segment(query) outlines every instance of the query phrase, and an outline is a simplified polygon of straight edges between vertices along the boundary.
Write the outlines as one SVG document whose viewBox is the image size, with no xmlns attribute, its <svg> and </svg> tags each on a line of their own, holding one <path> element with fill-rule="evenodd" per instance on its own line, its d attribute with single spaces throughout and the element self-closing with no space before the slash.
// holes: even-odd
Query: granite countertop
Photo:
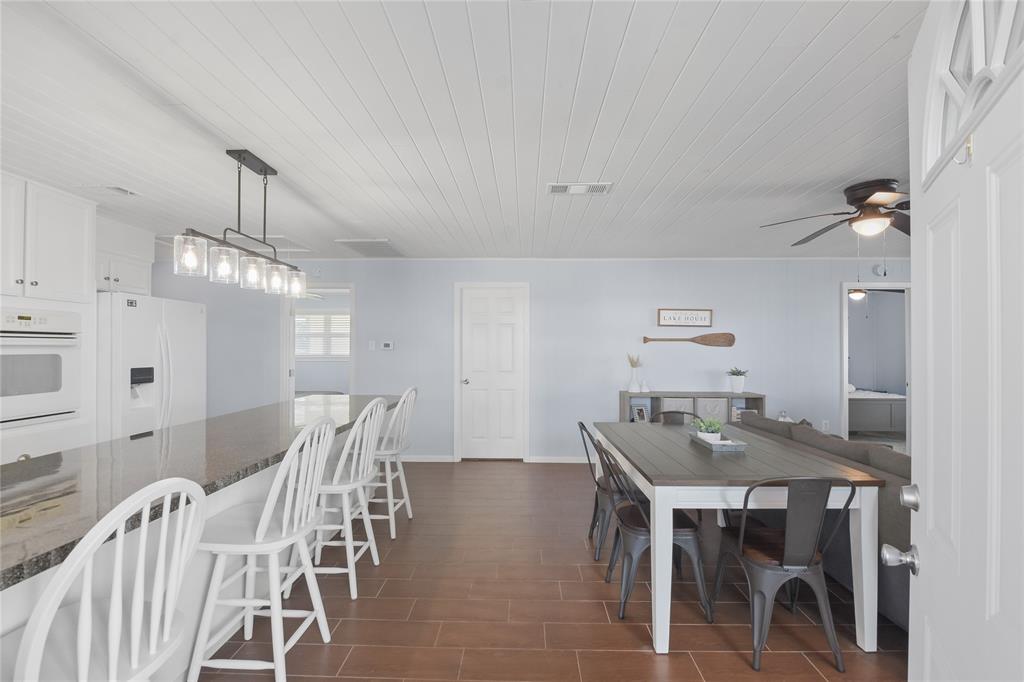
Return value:
<svg viewBox="0 0 1024 682">
<path fill-rule="evenodd" d="M 299 431 L 317 418 L 328 415 L 336 421 L 339 433 L 348 430 L 364 406 L 377 395 L 310 395 L 283 402 L 33 458 L 0 466 L 0 591 L 62 562 L 85 533 L 112 508 L 142 487 L 161 479 L 180 476 L 200 483 L 209 495 L 279 462 Z M 397 404 L 398 396 L 384 396 L 390 410 Z"/>
</svg>

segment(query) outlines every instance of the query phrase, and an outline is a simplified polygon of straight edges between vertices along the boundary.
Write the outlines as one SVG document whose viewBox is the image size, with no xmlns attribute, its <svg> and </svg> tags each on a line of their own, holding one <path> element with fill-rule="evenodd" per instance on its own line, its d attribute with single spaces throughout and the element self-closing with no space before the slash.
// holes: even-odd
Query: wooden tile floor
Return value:
<svg viewBox="0 0 1024 682">
<path fill-rule="evenodd" d="M 410 521 L 402 514 L 396 541 L 388 539 L 386 523 L 375 524 L 382 563 L 374 568 L 367 555 L 358 565 L 359 600 L 350 600 L 345 576 L 321 578 L 320 584 L 332 630 L 332 643 L 324 644 L 313 626 L 287 656 L 289 679 L 428 680 L 628 682 L 671 680 L 906 680 L 906 634 L 891 624 L 880 625 L 880 654 L 865 654 L 854 645 L 853 608 L 842 586 L 833 586 L 833 614 L 840 626 L 847 673 L 836 672 L 813 604 L 802 604 L 794 614 L 777 605 L 761 673 L 751 670 L 749 613 L 742 573 L 735 567 L 716 609 L 716 624 L 706 624 L 696 602 L 695 583 L 682 581 L 675 584 L 670 655 L 653 654 L 650 635 L 650 592 L 648 582 L 638 583 L 622 622 L 617 617 L 618 583 L 603 583 L 605 562 L 596 563 L 585 537 L 592 508 L 593 486 L 583 465 L 465 462 L 458 464 L 412 463 L 407 465 L 415 518 Z M 239 631 L 219 655 L 270 659 L 269 628 L 258 620 L 253 640 L 244 642 Z M 710 582 L 717 553 L 718 533 L 711 514 L 705 514 L 704 549 Z M 201 679 L 208 682 L 271 677 L 250 672 L 205 672 Z M 297 589 L 287 604 L 308 605 L 308 596 Z M 337 562 L 342 553 L 333 553 L 328 560 Z"/>
</svg>

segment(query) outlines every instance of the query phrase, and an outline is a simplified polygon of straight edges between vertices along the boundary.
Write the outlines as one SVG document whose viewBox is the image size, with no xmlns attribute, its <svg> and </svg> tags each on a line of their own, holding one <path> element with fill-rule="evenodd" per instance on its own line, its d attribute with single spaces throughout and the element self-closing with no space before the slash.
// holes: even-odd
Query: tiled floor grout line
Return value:
<svg viewBox="0 0 1024 682">
<path fill-rule="evenodd" d="M 801 652 L 801 654 L 821 677 L 827 681 L 828 678 L 824 674 L 814 663 L 807 654 L 807 652 Z"/>
<path fill-rule="evenodd" d="M 351 655 L 355 648 L 355 646 L 350 646 L 349 650 L 335 674 L 334 677 L 339 677 L 348 659 Z"/>
<path fill-rule="evenodd" d="M 464 663 L 466 648 L 463 648 L 461 653 L 459 667 L 456 674 L 456 680 L 462 679 L 462 668 Z"/>
<path fill-rule="evenodd" d="M 693 655 L 693 652 L 687 652 L 697 671 L 700 678 L 702 682 L 706 682 L 702 672 L 698 663 Z"/>
</svg>

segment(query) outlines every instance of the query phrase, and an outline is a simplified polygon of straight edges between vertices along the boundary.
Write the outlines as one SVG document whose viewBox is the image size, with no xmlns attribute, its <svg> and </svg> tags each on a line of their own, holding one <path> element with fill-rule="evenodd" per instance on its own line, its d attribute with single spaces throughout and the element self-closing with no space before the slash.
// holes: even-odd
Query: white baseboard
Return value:
<svg viewBox="0 0 1024 682">
<path fill-rule="evenodd" d="M 403 454 L 401 458 L 403 462 L 421 462 L 444 463 L 450 463 L 455 462 L 453 456 L 435 455 L 413 455 Z"/>
</svg>

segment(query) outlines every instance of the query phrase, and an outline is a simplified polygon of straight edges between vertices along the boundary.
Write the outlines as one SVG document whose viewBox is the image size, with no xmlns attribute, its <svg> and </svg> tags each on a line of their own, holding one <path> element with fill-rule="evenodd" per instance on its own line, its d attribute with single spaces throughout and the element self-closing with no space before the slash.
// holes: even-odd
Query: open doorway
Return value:
<svg viewBox="0 0 1024 682">
<path fill-rule="evenodd" d="M 352 289 L 348 287 L 319 287 L 308 289 L 307 296 L 295 302 L 294 317 L 294 392 L 296 397 L 314 394 L 344 395 L 351 392 L 352 374 L 352 326 L 353 302 Z"/>
<path fill-rule="evenodd" d="M 898 451 L 909 454 L 908 430 L 909 412 L 909 287 L 901 283 L 859 283 L 843 287 L 843 383 L 841 435 L 851 440 L 887 445 Z"/>
</svg>

